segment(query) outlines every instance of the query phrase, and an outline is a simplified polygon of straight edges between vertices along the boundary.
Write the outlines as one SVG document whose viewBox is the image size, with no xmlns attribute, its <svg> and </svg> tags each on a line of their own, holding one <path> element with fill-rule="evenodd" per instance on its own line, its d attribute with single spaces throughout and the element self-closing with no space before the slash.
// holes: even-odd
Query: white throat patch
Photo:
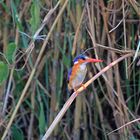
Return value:
<svg viewBox="0 0 140 140">
<path fill-rule="evenodd" d="M 78 61 L 75 61 L 74 64 L 78 64 Z"/>
<path fill-rule="evenodd" d="M 81 64 L 80 67 L 82 70 L 86 69 L 86 64 Z"/>
</svg>

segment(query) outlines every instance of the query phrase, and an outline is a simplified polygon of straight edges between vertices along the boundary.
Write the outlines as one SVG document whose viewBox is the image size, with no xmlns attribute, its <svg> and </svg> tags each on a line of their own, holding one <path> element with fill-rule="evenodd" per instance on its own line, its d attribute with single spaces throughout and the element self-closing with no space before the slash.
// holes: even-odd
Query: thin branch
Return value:
<svg viewBox="0 0 140 140">
<path fill-rule="evenodd" d="M 115 132 L 116 131 L 117 131 L 131 124 L 135 122 L 140 121 L 140 118 L 133 120 L 127 123 L 116 129 L 108 133 L 107 135 L 109 135 Z"/>
<path fill-rule="evenodd" d="M 9 98 L 10 90 L 12 82 L 13 75 L 14 69 L 11 69 L 10 75 L 7 88 L 6 91 L 6 95 L 5 96 L 3 108 L 2 113 L 4 117 L 5 115 L 7 106 L 8 98 Z"/>
</svg>

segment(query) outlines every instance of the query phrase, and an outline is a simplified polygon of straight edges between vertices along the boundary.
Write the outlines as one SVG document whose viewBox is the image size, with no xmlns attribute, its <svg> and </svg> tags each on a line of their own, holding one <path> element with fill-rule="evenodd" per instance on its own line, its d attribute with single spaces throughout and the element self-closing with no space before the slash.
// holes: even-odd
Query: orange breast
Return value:
<svg viewBox="0 0 140 140">
<path fill-rule="evenodd" d="M 72 67 L 72 71 L 69 79 L 69 86 L 68 84 L 69 88 L 70 89 L 71 89 L 75 88 L 80 85 L 83 81 L 85 77 L 87 70 L 85 66 L 84 69 L 80 66 L 82 65 L 78 63 L 76 64 Z"/>
<path fill-rule="evenodd" d="M 75 77 L 77 74 L 77 73 L 79 70 L 80 65 L 79 64 L 75 64 L 72 68 L 71 77 L 70 75 L 69 83 L 71 83 L 71 82 Z"/>
</svg>

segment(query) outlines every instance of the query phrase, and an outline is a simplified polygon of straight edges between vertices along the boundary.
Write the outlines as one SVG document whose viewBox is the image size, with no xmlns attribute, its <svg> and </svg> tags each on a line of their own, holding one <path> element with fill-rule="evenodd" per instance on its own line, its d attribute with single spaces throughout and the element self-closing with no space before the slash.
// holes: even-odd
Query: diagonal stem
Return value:
<svg viewBox="0 0 140 140">
<path fill-rule="evenodd" d="M 48 139 L 51 134 L 55 128 L 58 123 L 59 123 L 61 119 L 64 115 L 65 113 L 68 109 L 72 103 L 79 93 L 83 91 L 87 87 L 95 80 L 104 73 L 118 63 L 126 58 L 130 57 L 134 55 L 134 53 L 129 53 L 121 57 L 114 61 L 104 68 L 98 73 L 88 81 L 75 92 L 73 93 L 64 105 L 63 107 L 58 114 L 48 129 L 42 139 L 43 140 L 44 140 Z"/>
</svg>

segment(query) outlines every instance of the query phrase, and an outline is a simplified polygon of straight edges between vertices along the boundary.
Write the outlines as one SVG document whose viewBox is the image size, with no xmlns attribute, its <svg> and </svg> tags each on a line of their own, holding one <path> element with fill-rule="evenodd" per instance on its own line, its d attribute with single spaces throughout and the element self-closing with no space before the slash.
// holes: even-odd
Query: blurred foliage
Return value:
<svg viewBox="0 0 140 140">
<path fill-rule="evenodd" d="M 12 140 L 20 140 L 18 139 L 23 140 L 24 140 L 24 136 L 22 130 L 15 125 L 13 126 L 12 126 L 11 130 L 12 128 Z"/>
<path fill-rule="evenodd" d="M 31 14 L 30 23 L 31 28 L 31 32 L 34 34 L 38 28 L 40 24 L 40 8 L 39 1 L 38 0 L 34 0 L 31 6 L 31 11 L 30 9 Z"/>
<path fill-rule="evenodd" d="M 10 63 L 12 63 L 14 60 L 14 56 L 16 52 L 16 44 L 14 43 L 9 43 L 11 44 L 7 44 L 9 45 L 7 46 L 5 54 L 7 59 L 9 62 Z"/>
<path fill-rule="evenodd" d="M 8 69 L 8 65 L 1 61 L 0 62 L 0 85 L 8 78 L 8 74 L 9 70 Z"/>
</svg>

